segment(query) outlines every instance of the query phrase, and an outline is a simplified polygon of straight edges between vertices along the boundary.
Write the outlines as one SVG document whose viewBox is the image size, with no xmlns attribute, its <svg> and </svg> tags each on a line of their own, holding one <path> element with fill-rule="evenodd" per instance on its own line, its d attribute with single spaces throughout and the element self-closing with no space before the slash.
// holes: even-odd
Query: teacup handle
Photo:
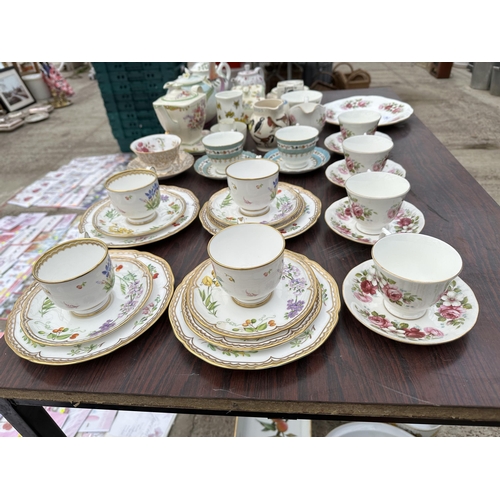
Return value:
<svg viewBox="0 0 500 500">
<path fill-rule="evenodd" d="M 380 234 L 379 239 L 381 239 L 387 236 L 389 236 L 394 234 L 396 233 L 391 232 L 387 227 L 383 227 Z"/>
</svg>

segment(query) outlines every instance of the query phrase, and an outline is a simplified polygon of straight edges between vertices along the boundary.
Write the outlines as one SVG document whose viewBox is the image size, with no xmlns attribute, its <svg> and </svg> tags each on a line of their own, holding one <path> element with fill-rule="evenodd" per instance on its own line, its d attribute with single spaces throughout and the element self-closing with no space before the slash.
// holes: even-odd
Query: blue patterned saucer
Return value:
<svg viewBox="0 0 500 500">
<path fill-rule="evenodd" d="M 270 151 L 264 155 L 264 158 L 275 161 L 279 164 L 281 173 L 292 174 L 301 174 L 315 170 L 325 165 L 330 159 L 330 153 L 324 149 L 319 147 L 315 147 L 312 156 L 305 167 L 298 169 L 292 169 L 288 167 L 282 158 L 280 153 L 277 148 Z"/>
</svg>

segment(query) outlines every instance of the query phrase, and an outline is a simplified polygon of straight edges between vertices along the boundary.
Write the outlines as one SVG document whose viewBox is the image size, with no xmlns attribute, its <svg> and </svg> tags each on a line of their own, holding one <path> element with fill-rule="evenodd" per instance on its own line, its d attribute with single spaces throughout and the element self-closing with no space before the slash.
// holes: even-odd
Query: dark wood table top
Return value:
<svg viewBox="0 0 500 500">
<path fill-rule="evenodd" d="M 500 425 L 500 295 L 497 277 L 500 266 L 500 208 L 495 202 L 419 119 L 414 113 L 408 120 L 379 129 L 391 136 L 395 144 L 389 157 L 406 168 L 411 190 L 406 199 L 424 213 L 426 223 L 423 233 L 437 237 L 453 245 L 465 261 L 461 277 L 473 289 L 480 306 L 479 320 L 469 333 L 453 342 L 432 346 L 410 345 L 378 335 L 358 322 L 342 302 L 338 323 L 325 343 L 309 355 L 284 366 L 256 371 L 231 370 L 211 365 L 188 352 L 174 335 L 166 311 L 152 327 L 133 342 L 101 358 L 70 366 L 48 366 L 36 364 L 20 358 L 8 347 L 4 339 L 0 340 L 0 397 L 17 401 L 59 401 L 74 405 L 94 405 L 160 409 L 179 413 L 192 412 L 234 415 L 284 415 L 294 418 L 357 419 L 387 421 L 408 421 Z M 322 213 L 317 223 L 306 232 L 285 242 L 288 249 L 305 255 L 318 263 L 331 274 L 341 289 L 344 278 L 352 268 L 370 258 L 371 247 L 345 239 L 328 228 L 323 214 L 331 203 L 346 196 L 346 190 L 327 181 L 324 167 L 304 175 L 281 175 L 280 180 L 309 189 L 322 200 Z M 177 285 L 198 264 L 208 258 L 205 247 L 211 236 L 198 220 L 171 238 L 138 248 L 163 257 L 172 268 Z M 214 193 L 227 185 L 225 181 L 205 178 L 191 170 L 163 183 L 193 190 L 202 205 Z M 329 91 L 324 93 L 323 104 L 351 95 L 381 95 L 398 99 L 397 95 L 389 88 L 373 88 L 354 91 Z M 318 144 L 322 148 L 324 138 L 340 129 L 327 123 Z M 343 158 L 333 152 L 330 163 Z M 247 149 L 253 149 L 253 142 L 249 136 Z"/>
</svg>

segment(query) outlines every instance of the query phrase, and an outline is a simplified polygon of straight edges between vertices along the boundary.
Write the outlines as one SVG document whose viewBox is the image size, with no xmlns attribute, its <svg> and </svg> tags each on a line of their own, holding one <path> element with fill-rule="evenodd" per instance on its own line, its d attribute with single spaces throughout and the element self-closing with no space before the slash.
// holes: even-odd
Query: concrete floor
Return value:
<svg viewBox="0 0 500 500">
<path fill-rule="evenodd" d="M 416 114 L 484 188 L 495 201 L 500 204 L 500 97 L 493 96 L 487 92 L 470 88 L 471 73 L 463 68 L 454 67 L 448 79 L 436 79 L 426 71 L 426 63 L 352 63 L 354 67 L 367 70 L 371 75 L 371 87 L 392 87 L 402 100 L 412 106 Z M 75 96 L 71 98 L 73 105 L 53 112 L 48 120 L 34 124 L 26 124 L 12 133 L 0 133 L 0 216 L 19 213 L 26 210 L 5 203 L 19 190 L 50 171 L 55 170 L 75 157 L 111 154 L 121 152 L 112 134 L 97 82 L 90 80 L 86 72 L 79 76 L 63 73 L 75 90 Z M 235 418 L 197 415 L 178 415 L 170 433 L 171 437 L 192 436 L 233 436 Z M 500 436 L 500 428 L 482 427 L 442 426 L 438 436 Z M 342 422 L 328 421 L 313 421 L 312 430 L 313 436 L 323 436 Z M 359 94 L 369 94 L 371 89 L 365 89 Z"/>
</svg>

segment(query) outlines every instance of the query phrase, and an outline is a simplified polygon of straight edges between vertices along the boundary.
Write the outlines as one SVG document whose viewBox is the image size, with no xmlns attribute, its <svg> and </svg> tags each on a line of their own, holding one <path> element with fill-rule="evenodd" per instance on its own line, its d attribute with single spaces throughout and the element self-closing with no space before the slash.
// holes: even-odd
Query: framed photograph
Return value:
<svg viewBox="0 0 500 500">
<path fill-rule="evenodd" d="M 36 102 L 35 99 L 22 79 L 15 67 L 12 66 L 0 69 L 0 102 L 7 112 L 13 112 L 24 108 Z"/>
</svg>

